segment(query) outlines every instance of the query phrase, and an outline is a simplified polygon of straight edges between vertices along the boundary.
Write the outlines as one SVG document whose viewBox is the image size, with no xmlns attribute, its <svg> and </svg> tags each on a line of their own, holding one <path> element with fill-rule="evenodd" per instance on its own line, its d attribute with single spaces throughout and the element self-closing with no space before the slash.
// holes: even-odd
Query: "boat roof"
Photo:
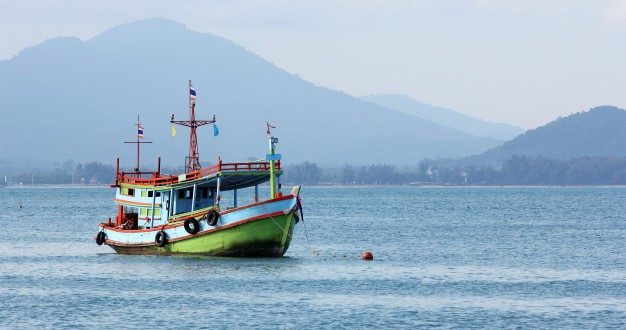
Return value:
<svg viewBox="0 0 626 330">
<path fill-rule="evenodd" d="M 127 173 L 121 172 L 117 173 L 114 187 L 120 186 L 142 188 L 157 190 L 179 189 L 195 185 L 212 188 L 217 187 L 218 177 L 220 180 L 220 190 L 225 190 L 240 189 L 257 185 L 270 180 L 270 162 L 264 161 L 259 162 L 231 163 L 219 163 L 193 172 L 182 174 L 177 176 L 150 172 L 151 177 L 141 177 L 141 173 L 133 172 Z M 275 163 L 276 175 L 281 175 L 280 160 Z"/>
</svg>

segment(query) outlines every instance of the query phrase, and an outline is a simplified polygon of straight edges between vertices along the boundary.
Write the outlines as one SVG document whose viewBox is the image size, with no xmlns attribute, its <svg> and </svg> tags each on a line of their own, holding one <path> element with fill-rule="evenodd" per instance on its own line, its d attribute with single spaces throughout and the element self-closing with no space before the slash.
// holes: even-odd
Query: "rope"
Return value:
<svg viewBox="0 0 626 330">
<path fill-rule="evenodd" d="M 307 245 L 307 250 L 308 248 L 310 254 L 313 255 L 318 256 L 319 254 L 318 252 L 311 248 L 311 245 L 308 238 L 308 234 L 306 226 L 303 219 L 302 220 L 305 230 L 305 238 Z M 293 240 L 293 236 L 289 234 L 286 230 L 279 225 L 274 218 L 270 215 L 270 219 L 274 222 L 274 224 L 286 234 Z M 257 202 L 253 204 L 255 204 L 260 205 L 265 211 L 269 213 L 264 204 L 259 203 L 261 202 Z M 299 198 L 300 197 L 296 196 L 300 210 L 301 212 L 301 206 L 299 202 Z"/>
<path fill-rule="evenodd" d="M 302 222 L 304 227 L 305 235 L 305 239 L 307 243 L 309 251 L 312 255 L 314 255 L 318 256 L 319 254 L 319 253 L 311 248 L 311 245 L 308 238 L 308 234 L 306 224 L 303 220 Z"/>
<path fill-rule="evenodd" d="M 274 218 L 271 215 L 269 216 L 270 218 L 278 228 L 282 230 L 286 235 L 290 237 L 290 239 L 293 239 L 292 235 L 291 235 L 283 228 L 278 224 Z"/>
<path fill-rule="evenodd" d="M 300 196 L 296 196 L 297 200 L 297 205 L 300 212 L 301 219 L 304 227 L 305 235 L 305 239 L 307 243 L 309 251 L 312 254 L 319 255 L 319 253 L 312 249 L 311 246 L 308 236 L 308 232 L 307 228 L 306 223 L 304 220 L 304 218 L 301 201 L 299 197 Z"/>
</svg>

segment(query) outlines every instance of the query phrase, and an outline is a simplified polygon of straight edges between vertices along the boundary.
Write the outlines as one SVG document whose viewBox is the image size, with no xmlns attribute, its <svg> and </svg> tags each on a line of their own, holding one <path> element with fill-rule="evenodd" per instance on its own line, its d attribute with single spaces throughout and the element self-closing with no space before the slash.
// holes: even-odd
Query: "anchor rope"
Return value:
<svg viewBox="0 0 626 330">
<path fill-rule="evenodd" d="M 309 241 L 307 228 L 306 223 L 304 220 L 303 212 L 300 198 L 298 197 L 300 196 L 296 196 L 297 200 L 297 205 L 301 215 L 302 219 L 301 218 L 304 227 L 305 237 L 305 239 L 307 243 L 309 251 L 312 254 L 319 255 L 319 253 L 311 248 L 311 245 Z"/>
</svg>

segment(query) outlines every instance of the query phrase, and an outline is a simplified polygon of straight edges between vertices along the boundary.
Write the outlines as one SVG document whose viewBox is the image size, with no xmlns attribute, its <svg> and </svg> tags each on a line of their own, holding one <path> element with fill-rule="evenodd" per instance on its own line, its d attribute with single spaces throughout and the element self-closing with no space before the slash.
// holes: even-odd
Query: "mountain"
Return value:
<svg viewBox="0 0 626 330">
<path fill-rule="evenodd" d="M 374 95 L 361 97 L 361 99 L 392 109 L 422 118 L 438 124 L 477 136 L 484 137 L 488 137 L 504 141 L 509 140 L 519 135 L 525 130 L 517 126 L 501 123 L 492 123 L 479 119 L 445 108 L 431 105 L 423 103 L 406 96 L 389 94 L 390 95 Z"/>
<path fill-rule="evenodd" d="M 341 92 L 315 85 L 283 70 L 232 42 L 210 34 L 194 32 L 177 23 L 163 19 L 150 19 L 115 27 L 87 41 L 71 38 L 55 38 L 24 50 L 10 60 L 0 62 L 0 115 L 4 119 L 0 135 L 0 165 L 19 159 L 39 159 L 58 162 L 68 159 L 79 161 L 95 160 L 113 163 L 116 156 L 122 156 L 123 166 L 132 167 L 134 160 L 134 147 L 121 142 L 135 140 L 137 114 L 141 115 L 146 140 L 155 143 L 143 145 L 142 158 L 152 164 L 157 156 L 163 156 L 165 164 L 182 165 L 188 149 L 188 130 L 179 126 L 176 139 L 170 138 L 169 118 L 173 112 L 178 120 L 188 118 L 188 80 L 192 80 L 198 95 L 196 111 L 198 120 L 216 115 L 220 136 L 213 139 L 211 127 L 201 127 L 198 134 L 201 160 L 205 164 L 216 161 L 219 154 L 225 162 L 264 157 L 266 150 L 265 124 L 267 120 L 278 128 L 274 132 L 280 139 L 278 147 L 286 162 L 312 161 L 322 164 L 341 164 L 345 162 L 360 164 L 379 163 L 414 164 L 424 157 L 458 157 L 482 152 L 499 144 L 497 140 L 475 136 L 356 98 Z"/>
<path fill-rule="evenodd" d="M 514 139 L 476 156 L 472 156 L 458 161 L 458 163 L 468 163 L 478 165 L 497 165 L 514 155 L 540 157 L 551 159 L 557 159 L 568 160 L 572 158 L 586 156 L 612 156 L 619 157 L 626 156 L 626 111 L 613 106 L 599 106 L 584 112 L 580 112 L 554 121 L 538 128 L 530 130 Z"/>
</svg>

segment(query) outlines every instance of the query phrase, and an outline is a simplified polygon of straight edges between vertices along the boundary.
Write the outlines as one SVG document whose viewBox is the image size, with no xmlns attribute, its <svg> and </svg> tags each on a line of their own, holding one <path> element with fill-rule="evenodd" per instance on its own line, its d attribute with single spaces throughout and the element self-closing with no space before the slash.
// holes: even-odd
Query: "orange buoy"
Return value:
<svg viewBox="0 0 626 330">
<path fill-rule="evenodd" d="M 373 260 L 373 255 L 370 251 L 366 251 L 362 253 L 361 258 L 364 260 Z"/>
</svg>

